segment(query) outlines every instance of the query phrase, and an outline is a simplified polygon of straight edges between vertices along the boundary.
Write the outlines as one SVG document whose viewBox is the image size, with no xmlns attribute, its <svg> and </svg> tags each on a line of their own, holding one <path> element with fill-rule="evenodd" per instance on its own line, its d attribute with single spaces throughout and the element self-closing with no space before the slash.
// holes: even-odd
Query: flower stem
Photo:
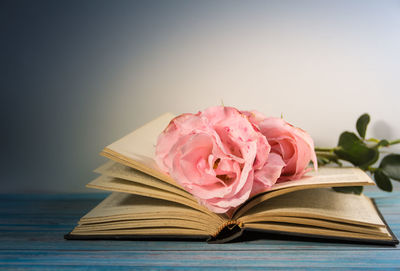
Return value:
<svg viewBox="0 0 400 271">
<path fill-rule="evenodd" d="M 366 170 L 371 172 L 372 173 L 373 173 L 377 170 L 379 169 L 374 167 L 369 166 Z"/>
<path fill-rule="evenodd" d="M 318 152 L 333 152 L 334 150 L 334 148 L 323 148 L 315 147 L 315 151 Z"/>
<path fill-rule="evenodd" d="M 398 144 L 400 143 L 400 139 L 396 139 L 398 140 L 391 141 L 390 140 L 389 145 L 393 145 Z"/>
<path fill-rule="evenodd" d="M 331 153 L 323 152 L 318 152 L 317 150 L 316 155 L 319 156 L 324 157 L 330 159 L 330 160 L 333 159 L 337 159 L 337 156 L 335 154 Z"/>
<path fill-rule="evenodd" d="M 368 142 L 371 142 L 378 143 L 381 141 L 375 138 L 370 138 L 365 140 Z"/>
</svg>

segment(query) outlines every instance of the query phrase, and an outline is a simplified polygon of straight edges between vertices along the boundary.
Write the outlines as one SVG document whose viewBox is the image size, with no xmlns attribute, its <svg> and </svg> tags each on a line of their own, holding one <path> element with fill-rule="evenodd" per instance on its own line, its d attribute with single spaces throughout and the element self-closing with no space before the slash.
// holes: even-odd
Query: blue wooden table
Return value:
<svg viewBox="0 0 400 271">
<path fill-rule="evenodd" d="M 298 269 L 321 268 L 357 268 L 361 270 L 368 268 L 385 269 L 383 268 L 400 269 L 400 248 L 367 245 L 334 243 L 322 243 L 302 241 L 274 240 L 256 240 L 245 242 L 215 245 L 199 242 L 141 241 L 65 241 L 63 235 L 74 227 L 79 218 L 105 198 L 106 194 L 55 194 L 51 195 L 0 195 L 1 228 L 0 233 L 0 268 L 15 269 L 61 270 L 66 269 L 100 269 L 109 270 L 149 268 L 160 269 L 202 269 L 207 268 L 246 269 L 271 267 L 275 269 L 286 269 L 291 266 Z M 400 238 L 400 193 L 372 192 L 382 213 L 395 234 Z"/>
</svg>

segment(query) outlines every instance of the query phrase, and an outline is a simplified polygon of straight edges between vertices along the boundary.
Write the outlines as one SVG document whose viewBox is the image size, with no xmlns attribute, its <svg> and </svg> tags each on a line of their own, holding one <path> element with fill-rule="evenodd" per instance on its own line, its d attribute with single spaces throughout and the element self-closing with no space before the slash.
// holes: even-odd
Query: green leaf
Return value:
<svg viewBox="0 0 400 271">
<path fill-rule="evenodd" d="M 350 186 L 348 187 L 331 187 L 337 192 L 351 194 L 361 194 L 363 190 L 363 186 Z"/>
<path fill-rule="evenodd" d="M 375 170 L 374 176 L 377 186 L 381 189 L 385 191 L 390 192 L 393 190 L 392 184 L 388 176 L 385 175 L 382 170 L 377 170 L 376 172 Z"/>
<path fill-rule="evenodd" d="M 370 117 L 369 114 L 365 113 L 366 114 L 361 115 L 358 119 L 356 123 L 356 128 L 358 132 L 359 135 L 364 139 L 366 134 L 366 130 L 368 125 L 370 121 Z"/>
<path fill-rule="evenodd" d="M 385 156 L 382 160 L 379 167 L 383 172 L 386 175 L 391 178 L 395 180 L 400 181 L 400 155 L 398 154 L 390 154 L 386 156 Z"/>
<path fill-rule="evenodd" d="M 334 151 L 338 158 L 351 162 L 354 165 L 364 169 L 373 164 L 378 160 L 379 154 L 377 148 L 372 147 L 368 147 L 357 135 L 351 132 L 343 132 L 339 138 L 338 147 Z"/>
</svg>

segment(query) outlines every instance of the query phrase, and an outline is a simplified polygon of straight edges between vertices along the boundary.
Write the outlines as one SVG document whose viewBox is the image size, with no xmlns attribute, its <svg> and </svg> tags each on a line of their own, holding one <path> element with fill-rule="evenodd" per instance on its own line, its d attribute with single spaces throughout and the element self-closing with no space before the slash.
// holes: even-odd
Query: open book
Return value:
<svg viewBox="0 0 400 271">
<path fill-rule="evenodd" d="M 82 218 L 72 232 L 66 235 L 66 239 L 145 239 L 149 238 L 184 239 L 203 239 L 212 242 L 226 242 L 252 231 L 265 233 L 266 238 L 271 234 L 281 234 L 362 242 L 395 245 L 398 241 L 385 222 L 372 200 L 364 195 L 337 193 L 331 187 L 374 185 L 370 177 L 358 168 L 321 168 L 317 172 L 309 172 L 303 179 L 275 184 L 271 190 L 252 197 L 229 215 L 214 213 L 198 203 L 196 199 L 169 176 L 159 170 L 154 160 L 155 144 L 159 135 L 175 115 L 165 114 L 108 146 L 100 153 L 111 160 L 94 171 L 100 174 L 100 176 L 86 186 L 114 192 Z"/>
</svg>

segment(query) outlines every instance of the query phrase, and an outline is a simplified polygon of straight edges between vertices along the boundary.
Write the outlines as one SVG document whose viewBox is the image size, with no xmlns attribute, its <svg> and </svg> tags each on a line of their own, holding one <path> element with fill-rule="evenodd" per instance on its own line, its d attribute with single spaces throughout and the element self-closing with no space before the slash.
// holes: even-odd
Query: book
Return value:
<svg viewBox="0 0 400 271">
<path fill-rule="evenodd" d="M 316 172 L 309 172 L 302 179 L 275 184 L 270 190 L 253 196 L 229 214 L 217 214 L 200 205 L 196 199 L 167 174 L 159 170 L 154 160 L 155 146 L 158 136 L 175 116 L 167 113 L 154 120 L 104 148 L 101 154 L 110 160 L 95 170 L 100 176 L 89 183 L 88 187 L 112 192 L 109 196 L 79 220 L 78 225 L 64 238 L 72 239 L 189 239 L 220 243 L 230 241 L 240 237 L 244 238 L 252 233 L 258 233 L 265 237 L 276 234 L 311 238 L 393 245 L 399 242 L 381 215 L 373 200 L 364 195 L 349 194 L 334 192 L 333 187 L 375 185 L 370 177 L 359 168 L 321 168 Z"/>
</svg>

